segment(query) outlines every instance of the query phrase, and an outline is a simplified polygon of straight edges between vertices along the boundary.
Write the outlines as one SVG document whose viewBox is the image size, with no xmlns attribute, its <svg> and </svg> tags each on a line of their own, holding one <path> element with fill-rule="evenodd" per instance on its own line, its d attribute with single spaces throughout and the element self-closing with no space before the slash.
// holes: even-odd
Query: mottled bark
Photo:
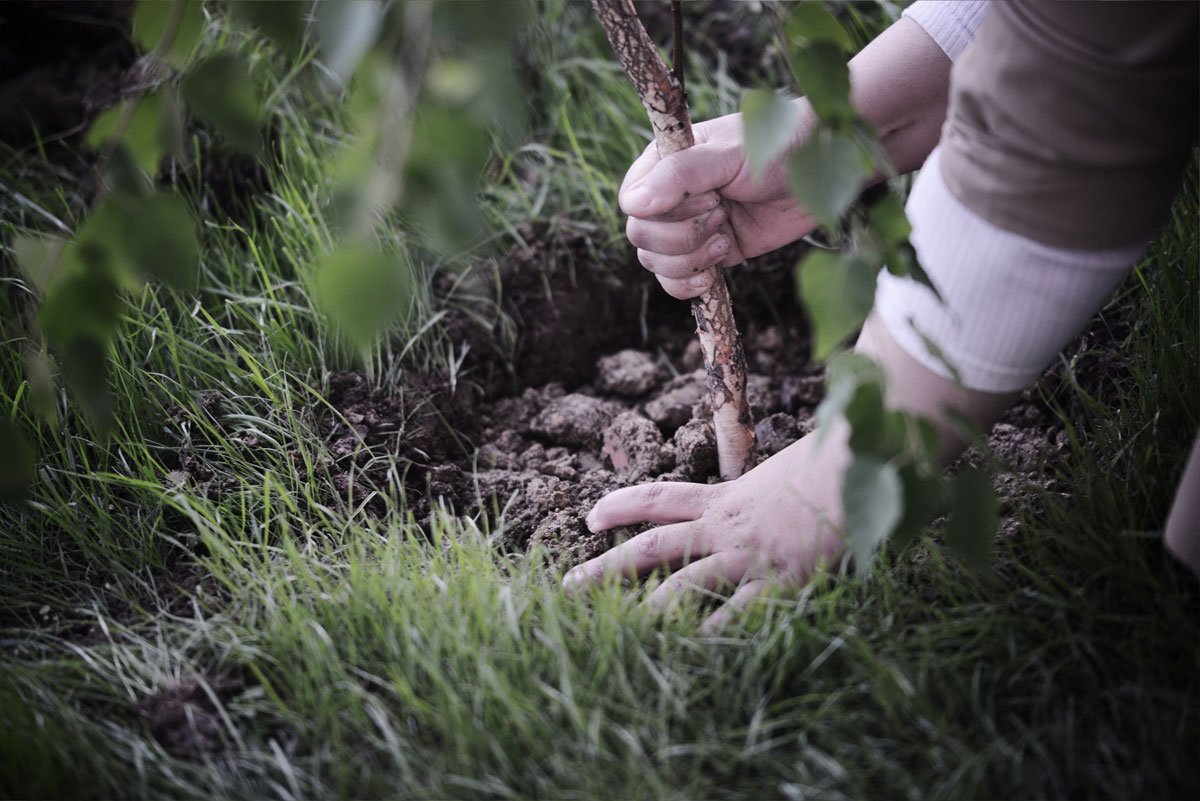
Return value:
<svg viewBox="0 0 1200 801">
<path fill-rule="evenodd" d="M 713 286 L 702 296 L 693 300 L 692 308 L 705 361 L 721 477 L 727 480 L 737 477 L 753 466 L 756 458 L 755 436 L 745 392 L 745 360 L 731 306 L 722 266 L 712 268 L 715 273 Z M 621 64 L 636 89 L 653 127 L 659 153 L 663 156 L 691 147 L 694 142 L 685 94 L 682 86 L 666 67 L 636 14 L 631 0 L 592 0 L 593 7 Z"/>
</svg>

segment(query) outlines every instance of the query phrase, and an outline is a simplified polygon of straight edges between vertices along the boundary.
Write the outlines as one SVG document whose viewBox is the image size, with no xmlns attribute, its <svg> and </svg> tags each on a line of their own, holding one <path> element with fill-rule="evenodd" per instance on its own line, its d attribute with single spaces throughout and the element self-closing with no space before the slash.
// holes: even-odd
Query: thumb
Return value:
<svg viewBox="0 0 1200 801">
<path fill-rule="evenodd" d="M 644 176 L 622 187 L 619 198 L 620 207 L 624 213 L 632 217 L 649 218 L 663 215 L 680 205 L 686 198 L 722 188 L 733 180 L 741 170 L 743 160 L 739 150 L 716 144 L 700 144 L 690 148 L 670 154 L 658 160 Z"/>
</svg>

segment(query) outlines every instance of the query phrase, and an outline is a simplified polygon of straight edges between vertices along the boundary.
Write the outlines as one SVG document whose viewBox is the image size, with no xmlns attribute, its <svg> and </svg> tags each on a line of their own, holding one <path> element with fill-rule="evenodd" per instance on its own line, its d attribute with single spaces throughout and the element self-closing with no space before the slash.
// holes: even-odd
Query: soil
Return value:
<svg viewBox="0 0 1200 801">
<path fill-rule="evenodd" d="M 19 146 L 31 144 L 38 138 L 44 141 L 72 137 L 80 133 L 99 111 L 115 103 L 121 95 L 127 73 L 138 54 L 128 35 L 128 21 L 135 3 L 130 0 L 11 0 L 0 5 L 0 140 Z"/>
<path fill-rule="evenodd" d="M 247 685 L 239 678 L 229 676 L 221 677 L 204 677 L 186 679 L 177 684 L 166 687 L 138 704 L 137 713 L 146 723 L 152 736 L 172 756 L 198 761 L 219 750 L 222 744 L 222 726 L 219 705 L 241 693 Z"/>
<path fill-rule="evenodd" d="M 530 248 L 517 246 L 495 266 L 517 339 L 503 368 L 496 347 L 473 349 L 453 389 L 442 377 L 411 375 L 402 391 L 373 393 L 363 376 L 342 372 L 329 377 L 331 412 L 318 425 L 335 456 L 329 466 L 340 491 L 364 499 L 370 486 L 385 487 L 392 462 L 381 451 L 397 459 L 409 507 L 426 521 L 436 505 L 480 520 L 512 551 L 540 545 L 568 564 L 600 554 L 630 530 L 590 534 L 583 521 L 594 502 L 617 488 L 650 481 L 716 481 L 716 452 L 700 354 L 687 304 L 667 298 L 628 253 L 588 254 L 585 236 L 560 229 L 523 232 Z M 795 298 L 790 272 L 803 244 L 743 266 L 731 275 L 731 289 L 749 366 L 748 394 L 761 448 L 769 457 L 812 430 L 814 412 L 825 393 L 823 369 L 809 363 L 809 339 L 804 315 Z M 1043 457 L 1065 448 L 1065 436 L 1052 414 L 1030 393 L 1003 418 L 989 437 L 989 448 L 1013 470 L 996 481 L 1003 500 L 1013 500 L 1026 481 L 1040 476 Z M 498 333 L 453 312 L 451 326 L 460 335 L 475 325 L 472 341 L 495 342 Z M 367 508 L 383 508 L 377 497 Z"/>
</svg>

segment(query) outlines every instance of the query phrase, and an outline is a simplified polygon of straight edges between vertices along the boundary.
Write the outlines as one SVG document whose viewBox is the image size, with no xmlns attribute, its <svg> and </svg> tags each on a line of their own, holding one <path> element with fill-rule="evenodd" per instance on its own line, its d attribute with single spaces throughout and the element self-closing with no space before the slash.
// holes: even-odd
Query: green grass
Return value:
<svg viewBox="0 0 1200 801">
<path fill-rule="evenodd" d="M 1067 495 L 1027 488 L 1016 533 L 1000 541 L 995 581 L 979 579 L 930 548 L 926 559 L 890 556 L 866 582 L 827 576 L 798 595 L 776 597 L 717 638 L 694 635 L 699 610 L 686 606 L 664 620 L 640 608 L 642 593 L 611 586 L 588 598 L 567 598 L 543 552 L 501 556 L 484 524 L 440 514 L 429 536 L 408 519 L 394 468 L 382 516 L 372 516 L 333 489 L 314 424 L 328 371 L 359 364 L 335 340 L 307 297 L 305 267 L 331 238 L 319 208 L 338 120 L 315 128 L 316 108 L 284 72 L 261 72 L 285 149 L 252 223 L 205 225 L 202 288 L 195 298 L 152 287 L 129 299 L 114 353 L 115 431 L 102 443 L 66 394 L 53 394 L 54 422 L 36 416 L 23 355 L 28 291 L 9 267 L 1 280 L 0 406 L 37 446 L 40 473 L 30 502 L 0 507 L 0 795 L 23 797 L 296 797 L 745 798 L 1191 797 L 1200 792 L 1200 594 L 1196 579 L 1172 563 L 1156 537 L 1197 424 L 1200 275 L 1197 268 L 1195 171 L 1149 256 L 1099 318 L 1119 360 L 1102 392 L 1086 393 L 1064 381 L 1042 387 L 1069 425 L 1071 448 L 1059 469 Z M 599 247 L 620 237 L 614 191 L 624 167 L 646 140 L 640 109 L 593 32 L 580 33 L 580 13 L 552 6 L 528 50 L 548 76 L 535 143 L 498 159 L 503 168 L 486 195 L 500 241 L 521 222 L 564 217 L 591 225 Z M 0 197 L 3 234 L 53 226 L 30 202 L 61 218 L 76 187 L 29 156 L 5 156 Z M 154 694 L 190 679 L 201 681 L 192 722 L 207 729 L 214 747 L 199 760 L 172 756 L 154 739 L 140 711 Z M 374 380 L 402 391 L 408 369 L 445 365 L 446 334 L 431 320 L 432 291 L 373 359 Z M 702 116 L 730 110 L 737 99 L 726 78 L 693 69 L 690 86 Z M 226 488 L 217 498 L 168 478 L 183 447 Z M 168 587 L 191 570 L 204 579 L 188 599 Z M 223 400 L 216 421 L 203 411 L 204 397 L 217 391 Z M 1099 354 L 1084 349 L 1071 366 L 1079 371 Z M 221 692 L 230 677 L 245 689 Z"/>
</svg>

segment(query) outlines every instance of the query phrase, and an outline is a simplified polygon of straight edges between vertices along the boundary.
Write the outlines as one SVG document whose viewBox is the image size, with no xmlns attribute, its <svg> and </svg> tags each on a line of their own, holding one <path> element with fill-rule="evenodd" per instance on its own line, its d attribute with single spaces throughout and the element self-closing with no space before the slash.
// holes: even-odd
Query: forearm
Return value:
<svg viewBox="0 0 1200 801">
<path fill-rule="evenodd" d="M 893 409 L 912 413 L 928 419 L 937 429 L 940 443 L 939 460 L 943 465 L 950 464 L 962 451 L 966 445 L 952 417 L 957 415 L 973 424 L 979 431 L 986 431 L 1020 395 L 1018 391 L 998 393 L 967 389 L 927 368 L 909 354 L 890 333 L 877 315 L 873 312 L 865 324 L 856 345 L 856 350 L 872 358 L 883 372 L 886 386 L 886 404 Z"/>
<path fill-rule="evenodd" d="M 878 130 L 880 142 L 896 173 L 909 172 L 920 167 L 938 142 L 947 111 L 951 60 L 937 43 L 913 20 L 903 17 L 878 36 L 848 63 L 851 82 L 851 100 L 857 111 Z M 808 99 L 801 97 L 796 100 L 799 115 L 793 145 L 798 147 L 806 140 L 818 122 Z M 877 169 L 867 181 L 868 186 L 888 178 L 888 165 L 877 165 Z"/>
<path fill-rule="evenodd" d="M 896 170 L 901 173 L 917 169 L 937 144 L 947 109 L 952 61 L 930 35 L 912 19 L 903 17 L 877 37 L 850 61 L 851 99 L 859 113 L 877 129 L 883 146 Z"/>
</svg>

